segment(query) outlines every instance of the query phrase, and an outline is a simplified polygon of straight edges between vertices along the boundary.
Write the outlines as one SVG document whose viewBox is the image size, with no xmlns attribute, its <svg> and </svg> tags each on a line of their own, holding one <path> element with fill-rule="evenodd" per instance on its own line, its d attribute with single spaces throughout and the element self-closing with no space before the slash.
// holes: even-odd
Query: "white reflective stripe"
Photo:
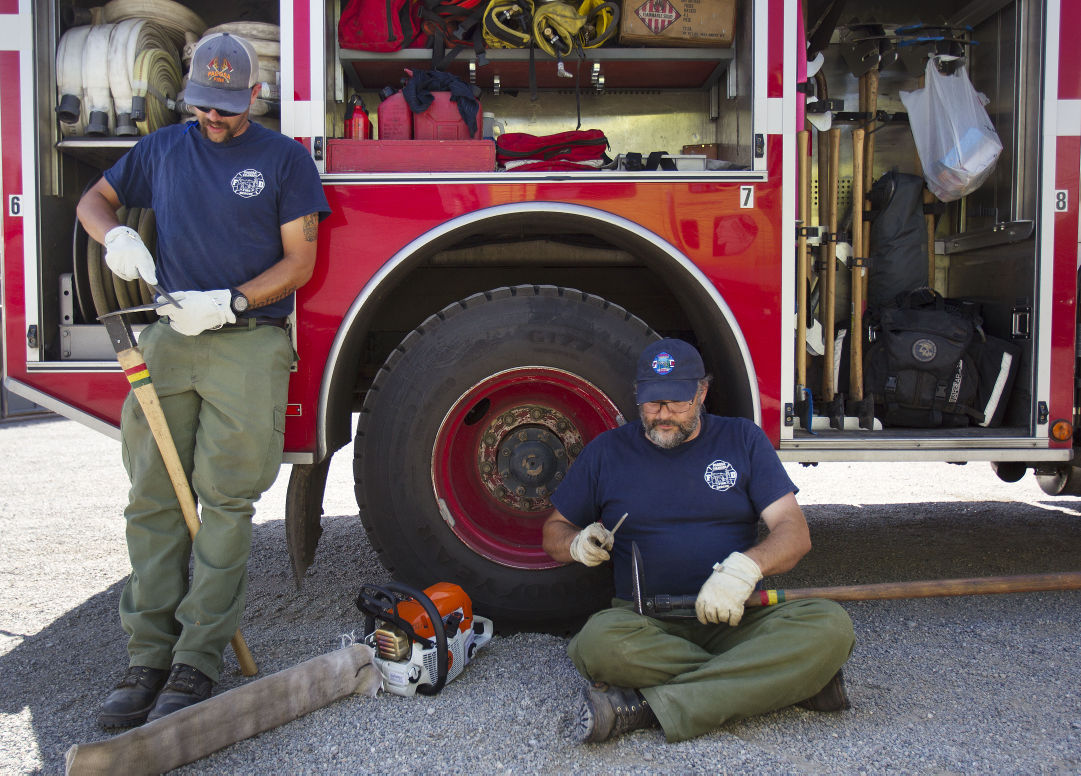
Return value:
<svg viewBox="0 0 1081 776">
<path fill-rule="evenodd" d="M 1081 100 L 1057 100 L 1056 133 L 1060 137 L 1064 136 L 1071 137 L 1081 135 Z"/>
<path fill-rule="evenodd" d="M 784 102 L 783 98 L 767 98 L 766 103 L 766 113 L 765 130 L 766 134 L 779 134 L 783 133 L 785 124 L 784 119 Z"/>
</svg>

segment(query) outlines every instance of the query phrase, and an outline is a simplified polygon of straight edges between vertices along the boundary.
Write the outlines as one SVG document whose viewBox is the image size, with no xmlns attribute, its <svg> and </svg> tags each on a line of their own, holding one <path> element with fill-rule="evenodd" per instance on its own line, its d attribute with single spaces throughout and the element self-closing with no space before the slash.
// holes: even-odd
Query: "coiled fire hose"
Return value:
<svg viewBox="0 0 1081 776">
<path fill-rule="evenodd" d="M 168 33 L 177 49 L 182 49 L 186 41 L 186 33 L 191 33 L 196 37 L 202 35 L 207 26 L 200 16 L 180 3 L 172 0 L 111 0 L 103 6 L 103 14 L 106 22 L 117 22 L 134 18 L 151 19 Z"/>
<path fill-rule="evenodd" d="M 156 121 L 146 122 L 146 99 L 148 92 L 156 97 L 159 104 L 164 106 L 167 100 L 175 99 L 181 77 L 177 50 L 166 30 L 155 23 L 145 19 L 128 19 L 115 24 L 110 40 L 108 66 L 110 87 L 117 116 L 116 134 L 123 136 L 144 133 L 176 121 L 174 116 L 165 115 L 161 109 L 156 110 Z M 143 64 L 139 65 L 140 56 L 145 58 Z M 142 122 L 137 129 L 136 122 Z"/>
<path fill-rule="evenodd" d="M 62 134 L 73 136 L 85 134 L 86 118 L 85 106 L 83 102 L 82 71 L 83 50 L 90 30 L 90 26 L 81 26 L 69 29 L 61 38 L 58 45 L 55 65 L 57 76 L 58 97 L 57 112 L 61 127 Z"/>
</svg>

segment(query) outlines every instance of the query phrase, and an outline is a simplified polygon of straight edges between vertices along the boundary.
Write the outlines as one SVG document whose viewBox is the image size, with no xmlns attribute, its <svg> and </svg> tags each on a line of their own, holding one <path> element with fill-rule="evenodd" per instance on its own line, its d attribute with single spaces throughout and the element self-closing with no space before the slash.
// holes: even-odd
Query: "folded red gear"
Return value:
<svg viewBox="0 0 1081 776">
<path fill-rule="evenodd" d="M 499 136 L 496 142 L 496 159 L 500 166 L 512 161 L 563 162 L 586 162 L 604 159 L 609 144 L 603 132 L 597 129 L 567 131 L 550 135 L 538 136 L 527 133 L 505 133 Z M 519 170 L 527 167 L 538 169 L 530 165 L 521 165 L 514 168 Z M 580 165 L 575 167 L 561 169 L 579 169 Z"/>
</svg>

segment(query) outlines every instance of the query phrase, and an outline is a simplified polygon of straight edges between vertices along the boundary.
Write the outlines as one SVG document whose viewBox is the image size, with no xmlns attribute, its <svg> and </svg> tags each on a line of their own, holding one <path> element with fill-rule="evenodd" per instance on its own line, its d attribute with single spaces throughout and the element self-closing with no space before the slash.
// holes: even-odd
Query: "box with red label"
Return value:
<svg viewBox="0 0 1081 776">
<path fill-rule="evenodd" d="M 699 47 L 727 47 L 732 45 L 736 20 L 736 0 L 624 0 L 619 37 L 620 43 L 634 45 Z"/>
<path fill-rule="evenodd" d="M 489 140 L 363 140 L 328 139 L 326 169 L 327 173 L 358 172 L 488 172 L 495 170 L 495 143 Z"/>
</svg>

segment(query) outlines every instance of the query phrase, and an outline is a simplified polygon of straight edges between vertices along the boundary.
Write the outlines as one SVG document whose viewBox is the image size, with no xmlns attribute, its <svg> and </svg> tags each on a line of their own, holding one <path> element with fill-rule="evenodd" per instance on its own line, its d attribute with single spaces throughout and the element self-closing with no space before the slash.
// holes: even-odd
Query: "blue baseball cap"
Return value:
<svg viewBox="0 0 1081 776">
<path fill-rule="evenodd" d="M 651 401 L 689 401 L 695 397 L 700 382 L 705 376 L 705 367 L 697 349 L 685 341 L 669 338 L 652 343 L 643 350 L 638 360 L 636 375 L 636 402 L 640 404 Z"/>
<path fill-rule="evenodd" d="M 252 87 L 258 82 L 259 57 L 251 43 L 244 38 L 224 33 L 218 33 L 202 38 L 197 44 L 192 55 L 189 79 L 181 97 L 186 104 L 224 110 L 238 114 L 246 111 L 250 108 Z"/>
</svg>

